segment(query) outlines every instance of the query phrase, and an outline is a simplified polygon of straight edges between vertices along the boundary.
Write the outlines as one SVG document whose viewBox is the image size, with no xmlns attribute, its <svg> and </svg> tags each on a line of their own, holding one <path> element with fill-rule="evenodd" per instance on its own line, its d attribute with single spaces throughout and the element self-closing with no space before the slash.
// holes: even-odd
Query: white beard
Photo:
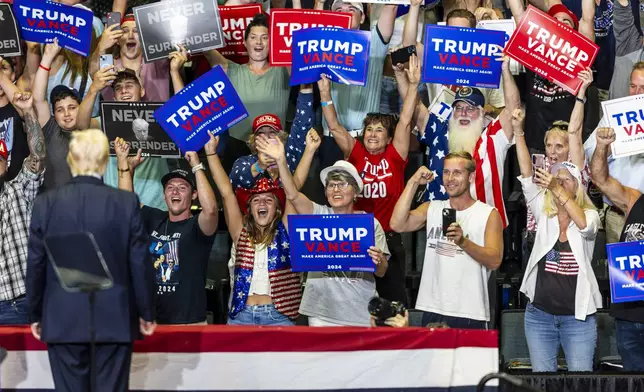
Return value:
<svg viewBox="0 0 644 392">
<path fill-rule="evenodd" d="M 466 127 L 461 126 L 453 116 L 449 119 L 448 140 L 448 144 L 449 152 L 466 151 L 474 156 L 474 149 L 483 131 L 484 119 L 482 116 L 477 120 L 472 120 L 468 126 Z"/>
</svg>

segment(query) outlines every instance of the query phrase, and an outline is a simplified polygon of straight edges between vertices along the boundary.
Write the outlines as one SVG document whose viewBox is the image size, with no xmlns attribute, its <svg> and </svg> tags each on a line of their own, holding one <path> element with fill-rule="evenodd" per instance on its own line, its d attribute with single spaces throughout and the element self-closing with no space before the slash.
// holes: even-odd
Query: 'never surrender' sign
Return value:
<svg viewBox="0 0 644 392">
<path fill-rule="evenodd" d="M 364 86 L 367 78 L 371 33 L 366 31 L 338 29 L 334 28 L 312 28 L 294 32 L 293 39 L 292 63 L 290 85 L 297 85 L 317 82 L 323 73 L 331 81 L 344 84 Z"/>
<path fill-rule="evenodd" d="M 505 40 L 504 32 L 490 30 L 454 27 L 427 25 L 426 29 L 422 81 L 428 83 L 435 83 L 449 85 L 468 86 L 486 88 L 498 88 L 501 76 L 501 62 L 496 60 L 496 54 L 502 51 Z"/>
<path fill-rule="evenodd" d="M 570 93 L 576 95 L 582 83 L 577 77 L 579 72 L 593 63 L 599 50 L 597 45 L 575 30 L 533 7 L 529 6 L 506 47 L 505 53 L 524 65 L 529 69 L 543 77 L 557 84 Z"/>
<path fill-rule="evenodd" d="M 9 57 L 21 55 L 20 36 L 18 30 L 18 26 L 12 11 L 11 5 L 4 3 L 0 3 L 0 56 Z"/>
<path fill-rule="evenodd" d="M 208 131 L 217 135 L 247 117 L 248 113 L 231 83 L 221 66 L 216 66 L 208 72 L 176 94 L 160 108 L 154 112 L 154 116 L 166 132 L 176 143 L 182 152 L 200 150 L 209 140 Z"/>
<path fill-rule="evenodd" d="M 262 12 L 262 8 L 261 4 L 247 4 L 249 5 L 227 6 L 219 6 L 219 11 L 221 20 L 223 36 L 226 44 L 223 48 L 219 49 L 220 54 L 234 62 L 240 64 L 246 64 L 248 61 L 248 53 L 245 44 L 244 35 L 247 27 L 253 19 L 255 15 Z"/>
<path fill-rule="evenodd" d="M 14 12 L 18 23 L 21 29 L 22 38 L 27 41 L 46 43 L 51 43 L 57 37 L 60 46 L 84 56 L 89 56 L 92 34 L 93 13 L 85 9 L 69 6 L 48 0 L 15 0 L 14 5 Z"/>
<path fill-rule="evenodd" d="M 375 265 L 367 251 L 375 243 L 373 214 L 345 214 L 341 215 L 289 215 L 288 220 L 292 269 L 297 272 L 308 271 L 362 271 L 375 272 Z"/>
<path fill-rule="evenodd" d="M 298 9 L 271 9 L 270 44 L 270 64 L 276 66 L 286 66 L 291 65 L 292 61 L 291 55 L 292 37 L 294 32 L 303 29 L 321 27 L 335 27 L 349 29 L 351 26 L 352 15 L 348 13 L 344 13 L 325 11 Z"/>
<path fill-rule="evenodd" d="M 102 128 L 110 143 L 110 154 L 115 156 L 114 141 L 119 136 L 131 145 L 131 154 L 135 154 L 141 148 L 143 156 L 147 156 L 167 158 L 180 158 L 181 155 L 177 147 L 158 123 L 154 117 L 154 111 L 163 105 L 162 103 L 140 102 L 101 102 L 101 122 Z"/>
<path fill-rule="evenodd" d="M 608 256 L 611 297 L 613 303 L 630 302 L 635 301 L 644 300 L 644 242 L 634 241 L 635 242 L 617 243 L 606 245 Z"/>
<path fill-rule="evenodd" d="M 602 108 L 611 128 L 615 131 L 616 139 L 611 146 L 613 158 L 628 156 L 644 152 L 644 93 L 643 95 L 631 96 L 602 102 Z"/>
<path fill-rule="evenodd" d="M 184 45 L 192 54 L 223 47 L 224 43 L 217 4 L 216 0 L 174 0 L 158 2 L 133 8 L 137 27 L 146 63 L 168 57 L 169 53 L 177 50 L 175 44 Z"/>
</svg>

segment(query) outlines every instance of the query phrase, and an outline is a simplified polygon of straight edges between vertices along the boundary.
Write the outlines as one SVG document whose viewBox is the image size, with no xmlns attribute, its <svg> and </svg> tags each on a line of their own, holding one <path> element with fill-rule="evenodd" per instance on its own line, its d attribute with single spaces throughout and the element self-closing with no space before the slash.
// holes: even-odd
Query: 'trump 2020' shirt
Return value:
<svg viewBox="0 0 644 392">
<path fill-rule="evenodd" d="M 157 322 L 161 324 L 185 324 L 203 322 L 206 318 L 206 274 L 209 257 L 215 236 L 206 236 L 201 230 L 198 224 L 198 214 L 180 222 L 171 222 L 168 218 L 168 212 L 148 207 L 142 207 L 143 220 L 150 237 L 149 251 L 151 255 L 155 270 L 157 289 Z"/>
</svg>

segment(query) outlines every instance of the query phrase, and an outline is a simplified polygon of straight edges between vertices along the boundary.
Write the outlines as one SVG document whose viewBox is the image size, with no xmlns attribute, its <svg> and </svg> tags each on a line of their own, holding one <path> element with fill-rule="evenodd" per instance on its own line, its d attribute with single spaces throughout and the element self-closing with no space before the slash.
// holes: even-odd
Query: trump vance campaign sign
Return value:
<svg viewBox="0 0 644 392">
<path fill-rule="evenodd" d="M 608 256 L 611 297 L 613 303 L 630 302 L 635 301 L 644 300 L 644 242 L 638 241 L 618 243 L 606 245 Z"/>
<path fill-rule="evenodd" d="M 504 33 L 499 31 L 480 29 L 427 25 L 425 35 L 425 50 L 423 64 L 422 82 L 488 88 L 498 88 L 500 83 L 502 62 L 496 60 L 496 54 L 501 52 L 505 41 Z"/>
<path fill-rule="evenodd" d="M 330 215 L 288 215 L 288 222 L 292 271 L 363 271 L 374 272 L 376 267 L 367 251 L 375 243 L 373 214 L 348 214 Z"/>
<path fill-rule="evenodd" d="M 644 151 L 644 94 L 640 95 L 632 96 L 602 102 L 602 108 L 611 128 L 615 131 L 616 139 L 611 145 L 612 154 L 614 158 L 628 156 L 640 153 Z"/>
<path fill-rule="evenodd" d="M 321 27 L 336 27 L 349 29 L 351 26 L 352 15 L 348 13 L 344 13 L 325 11 L 298 9 L 272 9 L 270 19 L 270 54 L 269 59 L 271 65 L 282 66 L 286 66 L 291 65 L 292 61 L 291 55 L 292 37 L 294 32 L 303 29 Z"/>
<path fill-rule="evenodd" d="M 593 63 L 599 51 L 599 47 L 583 35 L 532 6 L 529 6 L 519 23 L 505 50 L 506 54 L 523 64 L 529 69 L 543 77 L 557 84 L 570 93 L 576 95 L 582 83 L 577 77 L 579 72 Z"/>
<path fill-rule="evenodd" d="M 293 39 L 292 63 L 290 85 L 297 85 L 317 82 L 323 73 L 330 80 L 337 83 L 364 86 L 366 82 L 368 67 L 371 33 L 366 31 L 349 30 L 334 28 L 311 28 L 294 32 Z"/>
<path fill-rule="evenodd" d="M 83 8 L 69 6 L 49 0 L 15 0 L 14 5 L 15 17 L 21 29 L 22 38 L 27 41 L 50 43 L 57 37 L 60 46 L 83 56 L 89 56 L 92 33 L 93 13 Z"/>
<path fill-rule="evenodd" d="M 216 66 L 173 96 L 161 107 L 154 112 L 154 116 L 158 122 L 184 153 L 188 151 L 199 151 L 209 140 L 208 131 L 216 135 L 226 130 L 249 115 L 232 84 L 226 75 L 221 66 Z"/>
<path fill-rule="evenodd" d="M 169 53 L 177 50 L 176 44 L 184 45 L 192 54 L 223 47 L 224 43 L 221 24 L 216 0 L 173 0 L 158 2 L 133 8 L 141 44 L 146 62 L 150 62 L 168 57 Z"/>
<path fill-rule="evenodd" d="M 261 4 L 247 4 L 249 5 L 227 6 L 219 6 L 219 11 L 221 20 L 223 36 L 226 44 L 223 48 L 219 49 L 219 53 L 228 59 L 239 64 L 244 64 L 248 62 L 248 54 L 244 42 L 244 35 L 247 27 L 253 19 L 255 15 L 262 12 L 262 8 Z"/>
</svg>

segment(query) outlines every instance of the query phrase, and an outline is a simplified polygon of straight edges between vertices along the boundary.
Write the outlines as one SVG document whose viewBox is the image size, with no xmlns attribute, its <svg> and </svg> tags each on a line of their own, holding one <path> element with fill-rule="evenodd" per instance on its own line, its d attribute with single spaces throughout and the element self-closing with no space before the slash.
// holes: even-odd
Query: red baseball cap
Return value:
<svg viewBox="0 0 644 392">
<path fill-rule="evenodd" d="M 8 152 L 6 144 L 3 140 L 0 139 L 0 158 L 1 156 L 4 160 L 8 160 Z"/>
<path fill-rule="evenodd" d="M 575 29 L 578 29 L 579 25 L 579 21 L 576 15 L 565 6 L 562 4 L 557 4 L 553 6 L 548 10 L 548 14 L 554 18 L 554 16 L 558 13 L 564 13 L 566 14 L 572 19 L 574 26 Z"/>
<path fill-rule="evenodd" d="M 283 131 L 282 125 L 280 119 L 275 115 L 270 113 L 266 113 L 255 118 L 253 122 L 252 130 L 254 135 L 261 127 L 268 126 L 279 132 Z"/>
</svg>

